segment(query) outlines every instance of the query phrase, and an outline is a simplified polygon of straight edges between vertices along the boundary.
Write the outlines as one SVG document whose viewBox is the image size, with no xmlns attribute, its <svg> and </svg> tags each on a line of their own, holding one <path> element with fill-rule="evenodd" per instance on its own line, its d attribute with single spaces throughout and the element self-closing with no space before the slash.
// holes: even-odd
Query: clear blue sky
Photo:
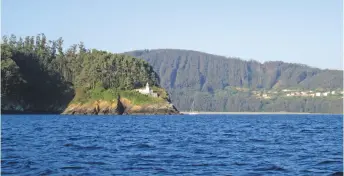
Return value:
<svg viewBox="0 0 344 176">
<path fill-rule="evenodd" d="M 219 55 L 240 57 L 244 59 L 253 59 L 262 62 L 280 60 L 287 62 L 301 63 L 320 68 L 342 69 L 343 65 L 342 58 L 342 30 L 343 16 L 342 11 L 343 5 L 341 0 L 121 0 L 2 0 L 1 21 L 1 35 L 14 33 L 18 36 L 35 35 L 42 32 L 50 39 L 56 39 L 60 36 L 64 38 L 66 47 L 82 40 L 88 48 L 95 48 L 115 52 L 122 52 L 137 49 L 150 49 L 165 48 L 188 49 L 201 51 Z"/>
</svg>

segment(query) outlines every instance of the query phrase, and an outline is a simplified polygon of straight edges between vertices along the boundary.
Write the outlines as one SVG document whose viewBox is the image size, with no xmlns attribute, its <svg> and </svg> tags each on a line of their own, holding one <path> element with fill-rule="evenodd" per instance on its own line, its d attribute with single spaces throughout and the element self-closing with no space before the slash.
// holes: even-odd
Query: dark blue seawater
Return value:
<svg viewBox="0 0 344 176">
<path fill-rule="evenodd" d="M 191 116 L 187 115 L 169 116 L 84 116 L 20 115 L 16 116 L 2 115 L 1 120 L 2 128 L 1 132 L 2 136 L 1 175 L 128 175 L 270 175 L 329 175 L 343 170 L 343 115 L 201 115 Z"/>
</svg>

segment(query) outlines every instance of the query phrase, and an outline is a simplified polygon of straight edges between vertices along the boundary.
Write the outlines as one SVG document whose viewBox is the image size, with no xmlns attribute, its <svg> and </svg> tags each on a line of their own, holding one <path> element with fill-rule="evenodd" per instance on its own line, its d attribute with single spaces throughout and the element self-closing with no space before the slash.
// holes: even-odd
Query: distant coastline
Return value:
<svg viewBox="0 0 344 176">
<path fill-rule="evenodd" d="M 271 115 L 281 115 L 285 114 L 290 115 L 333 115 L 342 115 L 344 114 L 330 113 L 316 113 L 298 112 L 192 112 L 195 113 L 191 115 L 258 115 L 262 114 Z M 33 114 L 33 115 L 37 114 L 44 115 L 44 114 L 49 115 L 63 115 L 60 113 L 56 112 L 52 112 L 44 111 L 46 112 L 38 111 L 32 112 L 12 111 L 3 111 L 2 110 L 1 115 L 18 115 L 29 114 L 27 115 Z M 188 112 L 180 112 L 180 115 L 189 115 L 192 113 Z M 154 115 L 154 113 L 149 114 L 149 113 L 145 114 L 139 114 L 142 115 Z M 111 114 L 114 115 L 116 114 Z"/>
<path fill-rule="evenodd" d="M 249 114 L 253 115 L 264 114 L 298 114 L 311 115 L 315 115 L 330 114 L 337 115 L 341 115 L 343 114 L 331 113 L 315 113 L 299 112 L 192 112 L 194 113 L 202 115 L 208 115 L 206 114 L 212 115 L 227 114 L 231 115 L 240 114 L 245 114 L 249 115 Z M 179 113 L 187 115 L 191 113 L 189 112 L 181 112 Z"/>
</svg>

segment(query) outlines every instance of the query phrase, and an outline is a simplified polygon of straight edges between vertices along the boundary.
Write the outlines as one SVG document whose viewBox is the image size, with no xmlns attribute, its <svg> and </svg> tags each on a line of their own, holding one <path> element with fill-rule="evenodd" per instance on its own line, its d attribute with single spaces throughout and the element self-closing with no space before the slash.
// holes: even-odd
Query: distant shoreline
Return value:
<svg viewBox="0 0 344 176">
<path fill-rule="evenodd" d="M 252 115 L 267 114 L 287 114 L 304 115 L 341 115 L 343 114 L 329 113 L 316 113 L 298 112 L 191 112 L 195 114 L 206 115 L 208 114 L 211 115 L 227 114 L 231 115 L 240 114 L 244 114 L 248 115 L 248 114 Z M 191 113 L 189 112 L 179 112 L 182 114 L 188 115 Z"/>
<path fill-rule="evenodd" d="M 332 113 L 317 113 L 297 112 L 198 112 L 196 111 L 192 112 L 193 114 L 189 113 L 191 112 L 180 111 L 180 114 L 178 115 L 264 115 L 262 114 L 269 115 L 284 115 L 282 114 L 289 115 L 342 115 L 344 114 Z M 1 115 L 26 115 L 24 114 L 31 115 L 64 115 L 58 112 L 41 112 L 43 111 L 37 112 L 24 112 L 18 111 L 3 111 L 2 110 Z M 141 114 L 144 115 L 155 115 L 153 114 Z"/>
</svg>

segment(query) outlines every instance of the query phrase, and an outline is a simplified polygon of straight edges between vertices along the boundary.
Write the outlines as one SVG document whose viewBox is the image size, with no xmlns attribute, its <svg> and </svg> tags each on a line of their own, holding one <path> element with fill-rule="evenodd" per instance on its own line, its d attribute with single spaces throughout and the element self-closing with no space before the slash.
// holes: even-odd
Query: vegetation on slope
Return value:
<svg viewBox="0 0 344 176">
<path fill-rule="evenodd" d="M 17 39 L 15 35 L 8 36 L 3 36 L 3 42 L 1 46 L 2 97 L 2 110 L 14 110 L 40 112 L 40 111 L 51 112 L 62 112 L 71 101 L 76 102 L 84 102 L 99 99 L 109 100 L 116 99 L 118 95 L 124 96 L 137 104 L 145 104 L 162 102 L 164 97 L 155 98 L 137 93 L 133 89 L 141 87 L 147 83 L 158 88 L 159 86 L 159 78 L 152 68 L 146 61 L 129 56 L 120 54 L 114 54 L 103 51 L 86 49 L 82 42 L 76 45 L 73 45 L 66 50 L 63 49 L 63 39 L 61 38 L 55 41 L 47 39 L 44 34 L 40 34 L 35 37 L 30 36 Z"/>
<path fill-rule="evenodd" d="M 268 90 L 294 89 L 315 90 L 343 90 L 343 71 L 335 70 L 323 70 L 309 67 L 305 65 L 280 62 L 281 61 L 260 63 L 256 61 L 247 61 L 236 58 L 229 58 L 195 51 L 171 49 L 160 49 L 156 50 L 141 50 L 126 52 L 125 54 L 144 59 L 153 66 L 154 70 L 159 74 L 161 81 L 161 85 L 169 92 L 172 101 L 179 110 L 189 110 L 193 100 L 198 111 L 277 111 L 310 112 L 331 112 L 338 113 L 343 112 L 342 108 L 342 99 L 337 99 L 325 98 L 320 100 L 319 98 L 289 98 L 279 97 L 278 99 L 264 100 L 258 99 L 249 94 L 228 94 L 226 89 L 229 87 L 237 87 L 246 88 L 252 91 L 257 90 L 263 91 Z M 308 105 L 303 107 L 304 102 Z"/>
<path fill-rule="evenodd" d="M 78 89 L 77 88 L 75 97 L 71 103 L 88 103 L 93 102 L 97 100 L 113 101 L 117 101 L 118 95 L 119 95 L 128 99 L 133 103 L 131 104 L 140 105 L 146 105 L 165 102 L 166 100 L 168 100 L 161 96 L 157 98 L 142 94 L 138 92 L 130 90 L 110 89 L 106 89 L 100 85 L 99 84 L 93 89 L 87 89 L 89 90 L 82 89 Z"/>
</svg>

